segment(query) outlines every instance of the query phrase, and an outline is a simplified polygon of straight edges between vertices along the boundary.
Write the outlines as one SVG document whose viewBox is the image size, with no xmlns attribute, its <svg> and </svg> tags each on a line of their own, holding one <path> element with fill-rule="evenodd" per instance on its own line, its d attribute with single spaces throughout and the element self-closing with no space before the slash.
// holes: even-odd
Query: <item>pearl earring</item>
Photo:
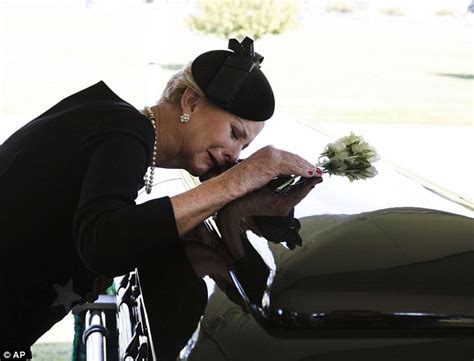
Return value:
<svg viewBox="0 0 474 361">
<path fill-rule="evenodd" d="M 191 117 L 190 114 L 186 113 L 183 113 L 180 117 L 180 122 L 183 123 L 187 123 L 189 122 Z"/>
</svg>

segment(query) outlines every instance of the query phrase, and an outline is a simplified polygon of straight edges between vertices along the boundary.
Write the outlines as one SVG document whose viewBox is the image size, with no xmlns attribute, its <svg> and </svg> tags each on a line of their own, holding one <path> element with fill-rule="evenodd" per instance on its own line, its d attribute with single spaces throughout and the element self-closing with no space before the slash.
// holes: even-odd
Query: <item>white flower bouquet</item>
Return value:
<svg viewBox="0 0 474 361">
<path fill-rule="evenodd" d="M 342 137 L 333 143 L 329 143 L 325 148 L 324 152 L 319 157 L 316 166 L 322 169 L 323 173 L 331 175 L 345 176 L 351 181 L 371 178 L 377 175 L 377 169 L 371 164 L 380 159 L 376 149 L 368 144 L 361 136 L 356 136 L 353 132 L 348 136 Z M 283 194 L 304 184 L 305 179 L 300 179 L 297 181 L 295 177 L 290 177 L 290 179 L 286 178 L 284 182 L 275 189 L 275 193 Z"/>
<path fill-rule="evenodd" d="M 371 164 L 380 159 L 376 149 L 369 145 L 361 136 L 356 136 L 351 131 L 351 135 L 339 139 L 335 142 L 327 145 L 323 153 L 319 157 L 317 166 L 323 169 L 323 173 L 327 173 L 333 175 L 345 176 L 351 181 L 374 177 L 377 173 L 376 168 Z"/>
</svg>

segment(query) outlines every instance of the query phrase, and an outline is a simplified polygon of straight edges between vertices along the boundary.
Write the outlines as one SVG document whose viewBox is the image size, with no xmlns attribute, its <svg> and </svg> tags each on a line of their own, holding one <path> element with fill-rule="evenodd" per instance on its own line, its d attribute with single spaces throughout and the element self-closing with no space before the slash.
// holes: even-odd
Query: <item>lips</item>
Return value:
<svg viewBox="0 0 474 361">
<path fill-rule="evenodd" d="M 210 158 L 212 163 L 212 167 L 214 168 L 219 166 L 219 162 L 217 160 L 212 154 L 212 153 L 208 151 L 207 154 L 208 152 L 209 158 Z"/>
</svg>

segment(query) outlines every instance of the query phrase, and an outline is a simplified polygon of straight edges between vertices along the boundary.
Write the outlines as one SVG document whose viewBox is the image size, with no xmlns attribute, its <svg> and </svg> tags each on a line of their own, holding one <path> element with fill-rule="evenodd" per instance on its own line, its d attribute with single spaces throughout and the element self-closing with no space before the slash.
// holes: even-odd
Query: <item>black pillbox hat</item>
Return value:
<svg viewBox="0 0 474 361">
<path fill-rule="evenodd" d="M 255 121 L 265 121 L 273 115 L 275 104 L 273 91 L 267 79 L 259 67 L 264 58 L 254 51 L 253 40 L 247 37 L 240 43 L 235 39 L 229 39 L 229 50 L 216 50 L 207 52 L 200 55 L 193 61 L 191 71 L 196 82 L 210 101 L 233 114 L 245 119 Z"/>
</svg>

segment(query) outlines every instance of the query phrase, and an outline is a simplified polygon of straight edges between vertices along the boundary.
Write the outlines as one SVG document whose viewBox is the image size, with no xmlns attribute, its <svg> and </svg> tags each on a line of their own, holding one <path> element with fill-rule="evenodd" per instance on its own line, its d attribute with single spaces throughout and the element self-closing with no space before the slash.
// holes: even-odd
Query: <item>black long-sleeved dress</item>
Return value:
<svg viewBox="0 0 474 361">
<path fill-rule="evenodd" d="M 0 344 L 30 345 L 53 324 L 61 318 L 90 291 L 94 280 L 98 275 L 110 277 L 125 273 L 138 266 L 143 256 L 180 242 L 169 197 L 158 198 L 139 205 L 134 204 L 137 192 L 143 185 L 143 177 L 150 162 L 154 136 L 152 124 L 143 114 L 112 92 L 104 82 L 99 83 L 66 98 L 16 132 L 0 146 L 0 310 L 2 317 L 0 324 Z"/>
</svg>

